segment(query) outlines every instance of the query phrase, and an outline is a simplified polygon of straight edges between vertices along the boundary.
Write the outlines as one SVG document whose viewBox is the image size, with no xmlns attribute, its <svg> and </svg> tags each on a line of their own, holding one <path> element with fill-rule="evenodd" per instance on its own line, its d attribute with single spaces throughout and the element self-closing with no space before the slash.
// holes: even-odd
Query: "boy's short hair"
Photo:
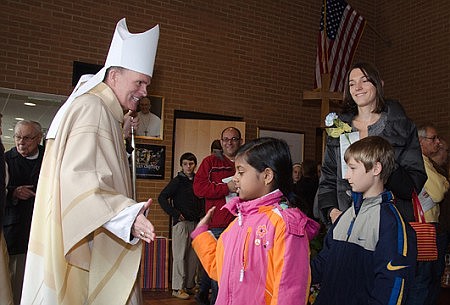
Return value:
<svg viewBox="0 0 450 305">
<path fill-rule="evenodd" d="M 380 162 L 382 169 L 380 173 L 380 177 L 385 184 L 395 167 L 395 153 L 390 143 L 382 137 L 376 136 L 369 136 L 354 143 L 349 146 L 344 155 L 345 163 L 352 157 L 355 161 L 363 163 L 367 173 L 367 171 L 371 170 L 376 162 Z"/>
<path fill-rule="evenodd" d="M 191 152 L 187 152 L 183 154 L 182 154 L 180 158 L 180 166 L 182 166 L 183 159 L 184 160 L 194 161 L 195 165 L 197 165 L 197 160 L 196 156 L 192 153 Z"/>
</svg>

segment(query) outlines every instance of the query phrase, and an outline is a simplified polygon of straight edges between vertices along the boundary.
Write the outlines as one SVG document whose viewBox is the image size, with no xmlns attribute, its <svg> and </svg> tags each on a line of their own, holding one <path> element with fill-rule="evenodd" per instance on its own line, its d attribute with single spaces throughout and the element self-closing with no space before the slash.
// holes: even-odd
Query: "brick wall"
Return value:
<svg viewBox="0 0 450 305">
<path fill-rule="evenodd" d="M 438 132 L 450 140 L 450 83 L 449 79 L 450 63 L 450 1 L 387 1 L 379 1 L 376 20 L 376 27 L 391 43 L 390 47 L 377 39 L 376 44 L 376 62 L 384 76 L 386 95 L 397 98 L 402 102 L 408 114 L 418 125 L 427 122 L 435 122 Z"/>
<path fill-rule="evenodd" d="M 141 32 L 159 22 L 161 31 L 153 81 L 149 88 L 150 93 L 165 96 L 164 141 L 149 141 L 166 147 L 166 180 L 138 180 L 137 189 L 140 200 L 150 197 L 156 199 L 149 215 L 159 234 L 168 235 L 168 218 L 155 202 L 159 192 L 169 181 L 172 159 L 173 110 L 184 110 L 243 117 L 247 124 L 246 139 L 256 138 L 256 127 L 261 126 L 268 128 L 305 132 L 305 158 L 314 158 L 316 143 L 315 128 L 321 124 L 319 102 L 302 100 L 302 91 L 312 89 L 316 47 L 321 1 L 300 0 L 296 1 L 285 0 L 211 1 L 200 0 L 182 1 L 109 1 L 105 4 L 91 6 L 92 1 L 71 1 L 59 0 L 37 1 L 10 1 L 2 0 L 0 6 L 0 87 L 5 87 L 67 95 L 71 92 L 72 64 L 74 60 L 103 65 L 116 22 L 126 16 L 130 32 Z M 386 1 L 355 0 L 350 2 L 383 36 L 392 41 L 392 47 L 385 46 L 371 29 L 366 28 L 355 59 L 376 62 L 386 81 L 386 90 L 389 95 L 400 99 L 412 118 L 422 121 L 429 118 L 448 130 L 448 81 L 446 77 L 449 63 L 448 40 L 448 17 L 432 18 L 441 11 L 448 11 L 450 4 L 442 0 L 432 8 L 427 8 L 422 0 L 419 5 L 400 0 L 402 6 Z"/>
</svg>

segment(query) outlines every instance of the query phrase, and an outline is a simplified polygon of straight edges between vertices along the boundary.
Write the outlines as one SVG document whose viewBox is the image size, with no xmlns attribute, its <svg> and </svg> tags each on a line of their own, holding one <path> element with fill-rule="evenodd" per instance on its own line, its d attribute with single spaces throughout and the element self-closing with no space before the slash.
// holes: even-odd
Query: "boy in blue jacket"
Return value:
<svg viewBox="0 0 450 305">
<path fill-rule="evenodd" d="M 352 206 L 341 215 L 330 229 L 325 238 L 323 250 L 311 262 L 313 284 L 320 283 L 320 291 L 314 305 L 351 304 L 404 304 L 406 295 L 414 276 L 417 252 L 415 234 L 412 228 L 402 218 L 395 206 L 392 193 L 384 189 L 384 185 L 395 166 L 395 159 L 394 152 L 389 142 L 380 137 L 371 136 L 362 139 L 352 144 L 346 151 L 344 157 L 348 167 L 345 177 L 351 186 L 353 202 Z"/>
</svg>

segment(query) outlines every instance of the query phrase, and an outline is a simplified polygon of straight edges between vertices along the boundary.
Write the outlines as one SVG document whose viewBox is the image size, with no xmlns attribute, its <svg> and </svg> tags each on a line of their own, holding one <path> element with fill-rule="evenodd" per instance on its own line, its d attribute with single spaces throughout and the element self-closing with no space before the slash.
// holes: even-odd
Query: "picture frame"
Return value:
<svg viewBox="0 0 450 305">
<path fill-rule="evenodd" d="M 138 108 L 137 116 L 139 119 L 139 126 L 136 131 L 135 138 L 140 139 L 163 140 L 164 114 L 164 103 L 165 99 L 164 96 L 152 95 L 148 95 L 147 97 L 150 102 L 150 108 L 146 108 L 151 111 L 144 115 L 145 108 L 143 99 L 141 99 L 140 104 Z"/>
<path fill-rule="evenodd" d="M 301 163 L 304 158 L 304 133 L 302 132 L 289 131 L 279 130 L 274 130 L 268 129 L 261 127 L 257 127 L 257 138 L 264 137 L 271 137 L 285 140 L 289 146 L 292 160 L 293 163 Z"/>
<path fill-rule="evenodd" d="M 136 168 L 136 178 L 141 179 L 161 179 L 161 180 L 165 178 L 165 165 L 166 147 L 164 146 L 148 144 L 136 144 L 135 152 Z"/>
</svg>

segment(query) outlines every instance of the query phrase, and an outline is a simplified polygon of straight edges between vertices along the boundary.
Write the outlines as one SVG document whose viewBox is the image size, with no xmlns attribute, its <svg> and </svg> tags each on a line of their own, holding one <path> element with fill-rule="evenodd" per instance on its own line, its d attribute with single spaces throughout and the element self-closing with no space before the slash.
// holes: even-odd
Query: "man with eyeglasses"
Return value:
<svg viewBox="0 0 450 305">
<path fill-rule="evenodd" d="M 44 147 L 39 144 L 42 139 L 42 129 L 40 123 L 33 121 L 23 120 L 16 123 L 14 130 L 15 147 L 5 153 L 5 158 L 9 180 L 7 186 L 7 193 L 3 223 L 3 228 L 9 255 L 10 264 L 11 281 L 13 292 L 14 303 L 19 305 L 21 295 L 27 249 L 30 232 L 31 223 L 35 200 L 35 194 L 44 153 Z"/>
<path fill-rule="evenodd" d="M 222 152 L 218 152 L 207 157 L 202 161 L 195 177 L 193 185 L 195 194 L 199 197 L 205 198 L 205 212 L 214 206 L 216 208 L 209 225 L 210 231 L 218 238 L 223 231 L 235 217 L 225 209 L 221 210 L 229 198 L 236 196 L 236 188 L 231 178 L 235 173 L 234 159 L 239 148 L 243 143 L 240 130 L 234 127 L 227 127 L 222 131 L 220 140 L 222 148 Z M 202 279 L 203 285 L 201 284 L 199 294 L 195 297 L 200 304 L 208 304 L 208 288 L 206 290 L 205 279 Z M 217 296 L 218 287 L 217 282 L 212 280 L 211 283 L 212 292 L 210 304 L 214 304 Z"/>
<path fill-rule="evenodd" d="M 433 164 L 431 159 L 439 150 L 441 142 L 435 126 L 430 123 L 422 126 L 418 128 L 418 134 L 427 177 L 428 177 L 423 188 L 418 195 L 421 204 L 423 209 L 426 222 L 435 224 L 436 230 L 436 241 L 438 252 L 438 260 L 429 262 L 417 262 L 416 271 L 415 282 L 408 299 L 407 305 L 416 304 L 436 304 L 440 290 L 440 281 L 444 268 L 444 256 L 447 242 L 445 232 L 442 232 L 439 225 L 440 207 L 440 202 L 442 202 L 449 187 L 449 183 L 445 176 L 442 175 Z"/>
</svg>

